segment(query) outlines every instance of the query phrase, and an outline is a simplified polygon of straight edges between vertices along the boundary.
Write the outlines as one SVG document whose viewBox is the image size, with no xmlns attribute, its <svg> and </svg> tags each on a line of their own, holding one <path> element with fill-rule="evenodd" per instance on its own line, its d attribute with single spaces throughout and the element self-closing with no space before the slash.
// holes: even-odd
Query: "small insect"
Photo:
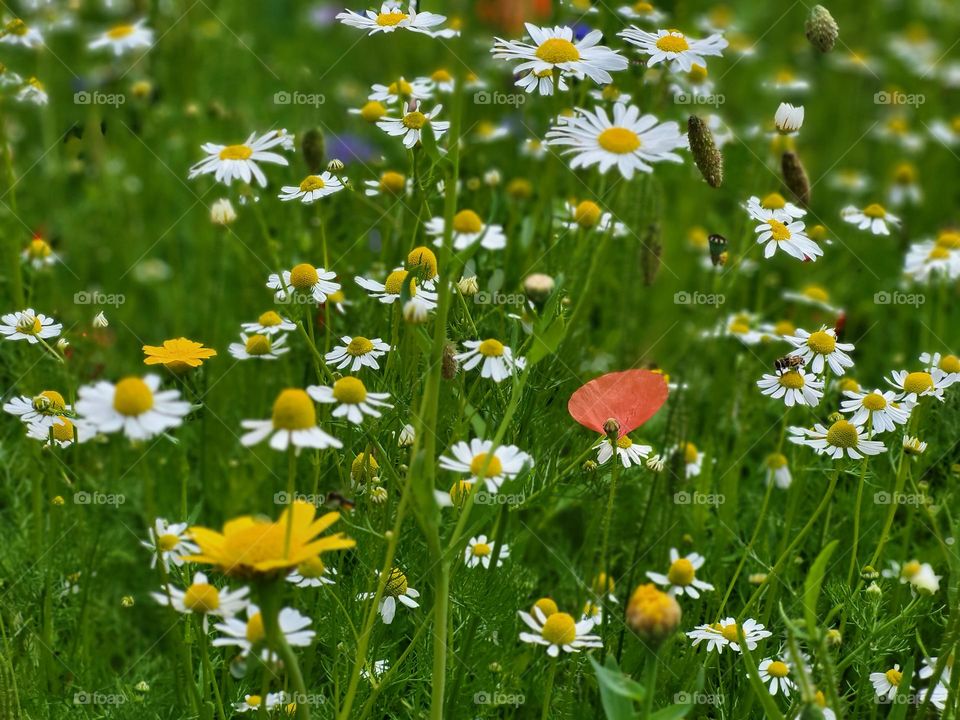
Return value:
<svg viewBox="0 0 960 720">
<path fill-rule="evenodd" d="M 337 492 L 331 492 L 326 495 L 324 503 L 326 507 L 333 509 L 342 508 L 349 511 L 355 509 L 355 502 L 352 500 Z"/>
<path fill-rule="evenodd" d="M 728 257 L 727 252 L 728 241 L 723 235 L 717 234 L 711 234 L 708 239 L 708 244 L 711 261 L 714 267 L 725 265 Z"/>
<path fill-rule="evenodd" d="M 803 358 L 797 355 L 788 355 L 777 359 L 774 363 L 774 366 L 777 372 L 782 374 L 786 371 L 795 369 L 803 366 Z"/>
</svg>

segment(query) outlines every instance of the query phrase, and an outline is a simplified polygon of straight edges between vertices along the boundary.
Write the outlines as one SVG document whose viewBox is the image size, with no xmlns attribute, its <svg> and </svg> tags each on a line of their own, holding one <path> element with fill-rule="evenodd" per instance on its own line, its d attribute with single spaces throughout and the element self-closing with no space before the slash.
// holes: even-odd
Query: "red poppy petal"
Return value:
<svg viewBox="0 0 960 720">
<path fill-rule="evenodd" d="M 662 374 L 642 369 L 637 369 L 606 374 L 587 383 L 573 393 L 568 403 L 568 410 L 572 417 L 582 425 L 604 435 L 604 425 L 611 417 L 619 423 L 621 437 L 639 427 L 652 417 L 666 401 L 668 394 L 667 382 Z"/>
</svg>

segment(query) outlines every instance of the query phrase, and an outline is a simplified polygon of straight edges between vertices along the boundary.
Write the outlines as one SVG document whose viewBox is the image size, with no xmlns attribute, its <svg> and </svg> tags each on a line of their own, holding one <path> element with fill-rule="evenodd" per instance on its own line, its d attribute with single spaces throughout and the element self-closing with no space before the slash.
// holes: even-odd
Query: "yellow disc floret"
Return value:
<svg viewBox="0 0 960 720">
<path fill-rule="evenodd" d="M 136 417 L 148 411 L 153 407 L 154 401 L 153 393 L 145 382 L 137 377 L 129 377 L 118 382 L 115 388 L 113 404 L 115 410 L 121 414 L 130 417 Z"/>
</svg>

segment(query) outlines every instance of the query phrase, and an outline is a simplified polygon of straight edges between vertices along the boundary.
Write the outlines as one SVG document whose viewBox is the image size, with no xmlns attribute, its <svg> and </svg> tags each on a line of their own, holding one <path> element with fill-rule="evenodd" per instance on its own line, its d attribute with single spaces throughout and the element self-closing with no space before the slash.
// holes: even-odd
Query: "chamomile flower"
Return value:
<svg viewBox="0 0 960 720">
<path fill-rule="evenodd" d="M 326 565 L 319 555 L 303 562 L 286 577 L 286 581 L 300 588 L 310 588 L 336 584 L 335 576 L 338 574 L 336 569 Z"/>
<path fill-rule="evenodd" d="M 823 256 L 823 252 L 819 245 L 806 235 L 805 224 L 801 221 L 786 222 L 776 218 L 772 211 L 764 211 L 765 217 L 755 229 L 757 234 L 756 243 L 765 244 L 764 253 L 765 258 L 771 258 L 777 251 L 781 250 L 791 256 L 804 261 L 815 261 L 817 257 Z"/>
<path fill-rule="evenodd" d="M 753 196 L 747 201 L 745 208 L 752 219 L 763 222 L 773 218 L 777 219 L 784 223 L 788 224 L 806 215 L 806 211 L 798 206 L 788 201 L 779 193 L 773 192 L 761 198 Z"/>
<path fill-rule="evenodd" d="M 844 418 L 836 421 L 828 428 L 818 422 L 812 429 L 800 427 L 790 427 L 790 441 L 796 444 L 809 446 L 819 454 L 825 454 L 836 460 L 846 456 L 852 459 L 860 459 L 866 455 L 876 455 L 886 451 L 883 442 L 866 439 L 867 434 L 863 425 L 856 425 Z"/>
<path fill-rule="evenodd" d="M 378 607 L 378 611 L 384 624 L 389 625 L 394 621 L 398 603 L 410 609 L 416 609 L 420 606 L 416 599 L 420 597 L 420 592 L 410 586 L 406 575 L 399 567 L 393 567 L 386 581 L 383 593 Z M 372 599 L 376 593 L 363 593 L 358 596 L 359 600 Z"/>
<path fill-rule="evenodd" d="M 493 451 L 493 441 L 474 438 L 469 443 L 461 441 L 454 444 L 449 450 L 452 456 L 442 455 L 439 460 L 439 464 L 442 469 L 470 475 L 469 481 L 471 484 L 482 478 L 489 492 L 496 493 L 507 479 L 515 478 L 527 466 L 533 467 L 533 460 L 529 455 L 513 445 L 499 445 Z"/>
<path fill-rule="evenodd" d="M 899 664 L 895 664 L 894 667 L 884 672 L 874 672 L 869 675 L 869 679 L 873 687 L 877 697 L 888 702 L 892 701 L 898 692 L 902 679 L 902 674 Z"/>
<path fill-rule="evenodd" d="M 183 590 L 169 583 L 161 592 L 152 592 L 151 595 L 156 602 L 162 605 L 171 607 L 176 611 L 183 614 L 195 613 L 203 616 L 203 627 L 207 630 L 209 617 L 230 618 L 242 612 L 246 607 L 248 602 L 249 588 L 245 586 L 231 592 L 228 587 L 218 588 L 211 584 L 204 573 L 196 571 L 189 586 Z"/>
<path fill-rule="evenodd" d="M 377 393 L 369 392 L 361 380 L 352 376 L 345 376 L 335 381 L 333 386 L 308 386 L 307 391 L 312 398 L 320 403 L 337 405 L 332 412 L 335 418 L 344 417 L 350 422 L 358 425 L 363 422 L 364 416 L 381 417 L 380 408 L 392 408 L 393 406 L 385 401 L 390 397 L 389 393 Z"/>
<path fill-rule="evenodd" d="M 319 304 L 326 302 L 327 298 L 341 288 L 340 284 L 335 281 L 337 273 L 306 263 L 301 263 L 288 270 L 283 270 L 282 276 L 275 273 L 269 275 L 266 287 L 276 291 L 275 297 L 278 302 L 288 302 L 289 294 L 298 292 L 312 297 L 315 302 Z"/>
<path fill-rule="evenodd" d="M 689 147 L 686 135 L 681 133 L 676 122 L 659 123 L 653 115 L 640 115 L 640 110 L 635 106 L 615 103 L 612 120 L 602 106 L 592 110 L 578 109 L 575 116 L 561 119 L 546 135 L 547 144 L 564 148 L 563 153 L 573 156 L 570 164 L 572 169 L 597 165 L 602 174 L 615 167 L 625 179 L 630 180 L 637 171 L 652 173 L 652 163 L 667 161 L 681 163 L 682 159 L 675 150 Z"/>
<path fill-rule="evenodd" d="M 48 242 L 39 236 L 34 236 L 31 240 L 27 247 L 22 250 L 21 255 L 22 260 L 27 263 L 35 270 L 39 270 L 54 265 L 59 261 L 59 257 L 52 249 Z"/>
<path fill-rule="evenodd" d="M 928 371 L 909 372 L 904 370 L 892 371 L 888 383 L 898 390 L 899 396 L 897 401 L 903 401 L 911 405 L 917 402 L 920 397 L 934 397 L 942 402 L 944 398 L 944 391 L 952 385 L 960 380 L 960 374 L 945 372 L 936 366 Z"/>
<path fill-rule="evenodd" d="M 441 121 L 435 120 L 442 109 L 442 105 L 437 105 L 428 113 L 421 112 L 421 103 L 417 100 L 414 109 L 405 112 L 402 118 L 385 117 L 377 122 L 377 126 L 387 134 L 394 137 L 403 137 L 403 144 L 405 148 L 411 149 L 420 143 L 423 128 L 429 125 L 434 133 L 434 137 L 438 140 L 449 130 L 450 125 L 449 121 Z"/>
<path fill-rule="evenodd" d="M 283 186 L 281 194 L 277 197 L 282 201 L 300 200 L 304 204 L 310 204 L 317 200 L 343 190 L 344 186 L 340 179 L 325 171 L 318 175 L 309 175 L 297 186 Z"/>
<path fill-rule="evenodd" d="M 0 317 L 0 334 L 8 340 L 26 340 L 31 344 L 35 344 L 42 340 L 53 338 L 59 336 L 63 325 L 55 322 L 53 318 L 37 313 L 31 308 L 26 310 L 5 314 Z"/>
<path fill-rule="evenodd" d="M 461 363 L 464 371 L 469 371 L 480 366 L 482 378 L 489 378 L 498 383 L 506 379 L 517 372 L 522 371 L 525 366 L 525 358 L 514 358 L 512 349 L 493 337 L 483 340 L 464 341 L 465 352 L 455 355 L 454 359 Z"/>
<path fill-rule="evenodd" d="M 617 13 L 629 20 L 652 24 L 656 24 L 665 19 L 666 14 L 658 10 L 650 3 L 644 0 L 628 5 L 624 5 L 617 8 Z"/>
<path fill-rule="evenodd" d="M 341 339 L 342 345 L 336 347 L 325 355 L 326 362 L 341 370 L 348 367 L 348 372 L 355 372 L 364 367 L 369 367 L 375 370 L 380 368 L 377 358 L 381 357 L 391 350 L 390 345 L 379 338 L 370 339 L 360 336 L 343 336 Z"/>
<path fill-rule="evenodd" d="M 38 427 L 45 434 L 67 414 L 72 414 L 73 407 L 67 404 L 60 391 L 46 390 L 32 397 L 26 396 L 15 396 L 3 405 L 3 411 L 19 417 L 21 421 L 28 426 Z"/>
<path fill-rule="evenodd" d="M 519 638 L 524 642 L 546 646 L 549 657 L 558 657 L 561 649 L 567 653 L 578 652 L 583 648 L 591 648 L 602 647 L 602 641 L 599 636 L 589 634 L 594 625 L 593 619 L 586 619 L 578 622 L 568 613 L 554 612 L 546 616 L 539 606 L 535 606 L 532 614 L 519 610 L 520 619 L 534 632 L 521 632 Z"/>
<path fill-rule="evenodd" d="M 860 391 L 844 391 L 844 396 L 850 399 L 841 402 L 840 411 L 844 413 L 852 413 L 850 420 L 854 425 L 865 425 L 869 422 L 875 434 L 894 430 L 897 425 L 905 425 L 910 418 L 910 408 L 897 403 L 897 392 L 875 390 L 868 393 Z"/>
<path fill-rule="evenodd" d="M 260 360 L 275 360 L 290 350 L 286 345 L 287 336 L 282 334 L 276 337 L 266 334 L 254 334 L 240 333 L 240 342 L 230 344 L 228 350 L 233 357 L 239 360 L 255 359 Z"/>
<path fill-rule="evenodd" d="M 678 453 L 682 454 L 686 478 L 696 477 L 700 475 L 702 471 L 702 466 L 705 454 L 697 448 L 697 446 L 691 442 L 686 442 L 673 448 L 672 451 L 674 454 Z"/>
<path fill-rule="evenodd" d="M 949 147 L 953 147 L 960 144 L 960 114 L 947 121 L 937 119 L 933 120 L 928 127 L 930 134 L 937 140 Z"/>
<path fill-rule="evenodd" d="M 671 548 L 669 555 L 671 563 L 666 574 L 647 571 L 646 575 L 650 580 L 659 585 L 668 587 L 668 594 L 675 596 L 684 594 L 695 599 L 699 598 L 701 592 L 709 592 L 714 590 L 714 586 L 697 578 L 695 573 L 705 564 L 705 558 L 697 553 L 691 553 L 681 558 L 676 548 Z"/>
<path fill-rule="evenodd" d="M 27 437 L 43 442 L 48 446 L 52 443 L 61 448 L 69 447 L 74 441 L 82 443 L 90 439 L 95 434 L 81 419 L 71 419 L 61 416 L 56 416 L 51 424 L 47 429 L 35 424 L 27 425 Z"/>
<path fill-rule="evenodd" d="M 796 348 L 789 354 L 801 357 L 805 365 L 809 365 L 812 372 L 819 375 L 823 372 L 825 366 L 828 365 L 833 374 L 839 376 L 844 374 L 847 368 L 853 367 L 853 361 L 847 353 L 854 350 L 854 345 L 849 343 L 841 343 L 837 341 L 835 329 L 824 326 L 812 333 L 799 328 L 793 336 L 784 336 L 785 340 Z"/>
<path fill-rule="evenodd" d="M 775 92 L 804 92 L 810 89 L 810 83 L 806 80 L 795 75 L 791 69 L 783 68 L 776 72 L 770 80 L 763 83 L 764 87 Z"/>
<path fill-rule="evenodd" d="M 831 303 L 830 295 L 822 286 L 810 284 L 803 287 L 799 292 L 787 290 L 782 293 L 783 299 L 820 308 L 829 312 L 838 313 L 842 310 Z M 786 333 L 792 335 L 794 332 Z"/>
<path fill-rule="evenodd" d="M 463 251 L 479 241 L 481 247 L 490 250 L 499 250 L 505 248 L 507 240 L 501 225 L 485 224 L 477 213 L 469 209 L 463 209 L 456 213 L 452 221 L 453 231 L 453 243 L 455 251 Z M 443 217 L 435 217 L 426 223 L 424 229 L 427 234 L 435 238 L 434 244 L 438 246 L 442 245 L 445 228 L 445 222 Z"/>
<path fill-rule="evenodd" d="M 234 703 L 233 708 L 237 713 L 258 712 L 263 708 L 269 711 L 290 707 L 289 699 L 286 693 L 281 691 L 274 693 L 268 693 L 266 698 L 255 694 L 246 694 L 243 701 Z M 287 711 L 287 715 L 292 714 Z"/>
<path fill-rule="evenodd" d="M 554 94 L 555 88 L 562 92 L 566 92 L 569 88 L 569 84 L 565 76 L 561 75 L 555 76 L 553 72 L 548 70 L 540 74 L 532 71 L 522 76 L 516 81 L 515 86 L 520 88 L 529 93 L 536 93 L 542 96 L 550 96 Z"/>
<path fill-rule="evenodd" d="M 481 566 L 485 569 L 490 568 L 494 545 L 492 539 L 488 539 L 486 535 L 479 535 L 470 539 L 464 553 L 464 563 L 470 568 Z M 509 558 L 509 545 L 501 543 L 499 547 L 498 556 L 496 566 L 502 567 L 504 559 Z"/>
<path fill-rule="evenodd" d="M 236 647 L 243 658 L 263 648 L 260 657 L 266 661 L 272 662 L 277 659 L 277 655 L 264 647 L 266 639 L 264 621 L 258 606 L 252 603 L 246 606 L 246 621 L 236 617 L 227 618 L 213 627 L 224 636 L 213 639 L 212 645 L 216 647 Z M 306 647 L 311 644 L 316 633 L 310 627 L 312 620 L 293 608 L 285 607 L 280 610 L 277 620 L 280 632 L 291 647 Z"/>
<path fill-rule="evenodd" d="M 726 646 L 737 653 L 741 652 L 739 636 L 739 631 L 742 630 L 747 648 L 752 652 L 757 646 L 760 641 L 772 635 L 764 626 L 753 619 L 746 619 L 739 628 L 734 617 L 728 617 L 718 623 L 700 625 L 685 634 L 693 640 L 694 647 L 702 641 L 707 641 L 707 652 L 715 649 L 720 655 Z"/>
<path fill-rule="evenodd" d="M 402 76 L 388 85 L 378 84 L 372 85 L 368 100 L 373 102 L 386 103 L 390 105 L 411 100 L 421 100 L 431 98 L 433 90 L 433 86 L 430 80 L 424 78 L 408 81 Z"/>
<path fill-rule="evenodd" d="M 274 402 L 271 419 L 262 420 L 243 420 L 241 426 L 248 432 L 242 436 L 241 443 L 246 446 L 252 446 L 270 437 L 269 446 L 275 450 L 284 451 L 291 445 L 297 449 L 307 447 L 322 449 L 330 447 L 342 448 L 341 442 L 323 431 L 318 427 L 314 403 L 307 391 L 294 388 L 289 388 L 281 391 Z"/>
<path fill-rule="evenodd" d="M 134 23 L 117 25 L 105 31 L 88 44 L 88 49 L 95 50 L 108 47 L 118 57 L 129 51 L 150 48 L 154 42 L 154 33 L 146 24 L 146 19 L 141 18 Z"/>
<path fill-rule="evenodd" d="M 947 374 L 960 374 L 960 357 L 953 354 L 930 353 L 924 352 L 919 355 L 919 360 L 925 365 L 927 372 L 932 373 L 934 369 L 938 369 Z"/>
<path fill-rule="evenodd" d="M 960 276 L 960 251 L 949 249 L 932 240 L 910 244 L 904 262 L 903 273 L 918 283 L 927 283 L 936 278 L 947 280 L 952 280 Z"/>
<path fill-rule="evenodd" d="M 249 185 L 254 178 L 261 187 L 267 187 L 267 178 L 257 163 L 267 163 L 285 166 L 289 164 L 286 158 L 270 150 L 287 142 L 287 137 L 276 130 L 272 130 L 258 137 L 256 133 L 252 133 L 242 144 L 224 145 L 206 142 L 201 148 L 207 156 L 190 168 L 188 179 L 192 179 L 205 174 L 214 174 L 215 180 L 229 186 L 235 180 L 241 180 Z"/>
<path fill-rule="evenodd" d="M 774 482 L 779 489 L 788 489 L 792 482 L 792 477 L 786 456 L 779 452 L 775 452 L 767 456 L 764 461 L 764 467 L 767 477 L 767 483 Z"/>
<path fill-rule="evenodd" d="M 44 39 L 41 33 L 35 27 L 29 26 L 20 18 L 15 18 L 5 23 L 0 29 L 0 43 L 10 45 L 34 49 L 44 46 Z"/>
<path fill-rule="evenodd" d="M 30 77 L 22 84 L 14 98 L 19 102 L 30 103 L 39 106 L 46 106 L 49 100 L 49 97 L 44 85 L 37 77 Z"/>
<path fill-rule="evenodd" d="M 187 523 L 168 523 L 164 518 L 156 518 L 152 527 L 148 528 L 148 540 L 141 541 L 141 545 L 151 551 L 151 568 L 156 567 L 158 556 L 164 568 L 168 573 L 171 564 L 180 568 L 185 562 L 184 557 L 199 552 L 199 547 L 191 541 Z"/>
<path fill-rule="evenodd" d="M 775 114 L 774 123 L 778 131 L 783 134 L 796 134 L 802 126 L 804 119 L 804 106 L 794 106 L 786 102 L 780 104 Z"/>
<path fill-rule="evenodd" d="M 442 93 L 449 94 L 453 92 L 456 84 L 455 79 L 451 72 L 445 68 L 439 68 L 430 74 L 429 78 L 420 78 L 419 81 L 427 83 L 430 90 Z"/>
<path fill-rule="evenodd" d="M 412 186 L 404 174 L 394 171 L 387 171 L 382 173 L 379 180 L 368 180 L 363 183 L 367 188 L 363 193 L 369 197 L 374 197 L 382 194 L 397 197 L 402 196 L 405 192 L 409 192 Z"/>
<path fill-rule="evenodd" d="M 651 67 L 661 62 L 669 63 L 672 69 L 678 69 L 689 72 L 694 64 L 707 67 L 706 56 L 720 56 L 728 44 L 721 34 L 713 34 L 703 39 L 690 38 L 677 30 L 660 29 L 654 33 L 642 30 L 633 25 L 617 34 L 629 43 L 635 46 L 640 54 L 650 56 L 647 65 Z"/>
<path fill-rule="evenodd" d="M 927 443 L 914 436 L 904 434 L 902 442 L 902 448 L 907 455 L 916 456 L 922 455 L 927 450 Z"/>
<path fill-rule="evenodd" d="M 557 26 L 553 28 L 539 27 L 527 22 L 525 26 L 531 42 L 511 41 L 496 38 L 492 54 L 495 59 L 521 62 L 513 70 L 519 74 L 533 74 L 538 77 L 558 73 L 571 75 L 578 78 L 586 76 L 598 84 L 607 84 L 613 82 L 609 71 L 621 71 L 627 68 L 628 60 L 613 50 L 599 44 L 603 36 L 599 30 L 593 30 L 579 40 L 575 40 L 573 27 Z"/>
<path fill-rule="evenodd" d="M 143 377 L 128 376 L 115 384 L 108 381 L 99 381 L 79 388 L 76 409 L 85 422 L 95 431 L 107 434 L 121 431 L 132 440 L 146 440 L 182 424 L 184 418 L 191 410 L 191 403 L 180 400 L 180 392 L 175 389 L 160 391 L 160 377 L 151 374 Z"/>
<path fill-rule="evenodd" d="M 407 11 L 402 10 L 402 3 L 398 0 L 385 0 L 381 5 L 379 11 L 370 9 L 363 14 L 347 10 L 336 15 L 336 19 L 345 25 L 366 31 L 370 35 L 381 33 L 392 33 L 397 30 L 406 30 L 434 37 L 453 37 L 458 33 L 453 29 L 432 30 L 446 20 L 445 16 L 429 12 L 417 12 L 413 8 L 413 2 Z"/>
<path fill-rule="evenodd" d="M 900 226 L 900 218 L 890 213 L 881 204 L 873 203 L 861 209 L 854 206 L 847 206 L 841 212 L 841 216 L 844 221 L 857 226 L 861 230 L 868 230 L 875 235 L 890 235 L 889 226 Z"/>
<path fill-rule="evenodd" d="M 406 269 L 401 267 L 395 269 L 389 274 L 383 283 L 359 276 L 355 277 L 355 282 L 361 287 L 368 292 L 370 296 L 377 299 L 384 304 L 392 304 L 400 298 L 404 290 L 403 286 L 405 281 L 408 283 L 408 288 L 410 299 L 424 306 L 426 310 L 434 310 L 437 305 L 437 294 L 433 288 L 433 283 L 427 281 L 421 285 Z"/>
<path fill-rule="evenodd" d="M 289 332 L 295 330 L 298 325 L 274 311 L 270 310 L 261 314 L 255 322 L 244 323 L 240 326 L 244 332 L 250 334 L 273 336 L 285 332 Z"/>
<path fill-rule="evenodd" d="M 565 202 L 563 219 L 564 223 L 569 230 L 594 230 L 598 233 L 603 234 L 610 232 L 613 237 L 623 237 L 630 233 L 626 225 L 614 219 L 612 213 L 604 211 L 596 202 L 589 200 L 585 200 L 578 202 Z"/>
<path fill-rule="evenodd" d="M 786 406 L 803 405 L 814 407 L 818 405 L 823 395 L 824 382 L 813 375 L 808 375 L 802 367 L 797 369 L 775 374 L 764 374 L 757 384 L 763 395 L 783 400 Z"/>
<path fill-rule="evenodd" d="M 616 454 L 623 467 L 628 468 L 633 465 L 642 465 L 653 449 L 650 445 L 634 443 L 628 435 L 624 435 L 615 442 Z M 593 449 L 598 449 L 597 460 L 598 464 L 606 464 L 614 455 L 614 446 L 607 437 L 603 437 Z"/>
<path fill-rule="evenodd" d="M 897 207 L 907 204 L 919 205 L 922 201 L 924 195 L 918 182 L 918 170 L 912 163 L 902 162 L 895 166 L 892 172 L 891 182 L 888 192 L 888 201 L 892 206 Z"/>
<path fill-rule="evenodd" d="M 796 683 L 790 678 L 791 666 L 784 660 L 777 658 L 766 658 L 758 665 L 758 672 L 760 679 L 768 688 L 770 695 L 774 696 L 781 693 L 786 698 L 797 689 Z"/>
</svg>

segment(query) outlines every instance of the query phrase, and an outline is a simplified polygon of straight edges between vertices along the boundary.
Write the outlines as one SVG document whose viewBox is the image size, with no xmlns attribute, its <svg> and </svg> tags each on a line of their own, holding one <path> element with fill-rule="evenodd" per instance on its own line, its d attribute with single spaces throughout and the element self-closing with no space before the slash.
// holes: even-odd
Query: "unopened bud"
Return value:
<svg viewBox="0 0 960 720">
<path fill-rule="evenodd" d="M 690 150 L 696 164 L 706 182 L 712 187 L 717 188 L 721 186 L 723 181 L 723 158 L 715 142 L 711 131 L 706 123 L 697 116 L 691 115 L 688 120 L 688 134 Z"/>
<path fill-rule="evenodd" d="M 303 157 L 308 169 L 311 174 L 319 174 L 322 170 L 324 166 L 325 146 L 324 136 L 320 130 L 315 128 L 309 130 L 304 133 L 301 139 L 301 150 Z"/>
<path fill-rule="evenodd" d="M 524 278 L 524 290 L 527 296 L 532 300 L 539 303 L 545 301 L 551 294 L 555 287 L 555 281 L 551 276 L 541 273 L 534 273 Z"/>
<path fill-rule="evenodd" d="M 671 635 L 679 625 L 682 615 L 680 607 L 674 598 L 658 589 L 651 583 L 638 586 L 631 597 L 626 610 L 626 624 L 643 639 L 653 644 L 658 644 Z"/>
<path fill-rule="evenodd" d="M 462 295 L 469 297 L 474 295 L 479 291 L 478 281 L 476 276 L 469 277 L 463 277 L 458 281 L 457 286 Z"/>
<path fill-rule="evenodd" d="M 343 171 L 346 165 L 340 160 L 335 158 L 331 160 L 327 165 L 327 170 L 333 174 L 337 174 Z"/>
<path fill-rule="evenodd" d="M 835 44 L 839 34 L 838 24 L 828 10 L 823 5 L 816 5 L 812 9 L 805 25 L 806 37 L 814 47 L 824 53 L 831 51 Z"/>
<path fill-rule="evenodd" d="M 459 369 L 459 362 L 455 359 L 456 351 L 454 346 L 448 343 L 444 347 L 442 357 L 441 376 L 446 380 L 451 380 L 455 378 Z"/>
<path fill-rule="evenodd" d="M 799 157 L 795 152 L 785 152 L 782 156 L 782 171 L 785 183 L 801 205 L 809 207 L 811 191 L 810 181 Z"/>
</svg>

